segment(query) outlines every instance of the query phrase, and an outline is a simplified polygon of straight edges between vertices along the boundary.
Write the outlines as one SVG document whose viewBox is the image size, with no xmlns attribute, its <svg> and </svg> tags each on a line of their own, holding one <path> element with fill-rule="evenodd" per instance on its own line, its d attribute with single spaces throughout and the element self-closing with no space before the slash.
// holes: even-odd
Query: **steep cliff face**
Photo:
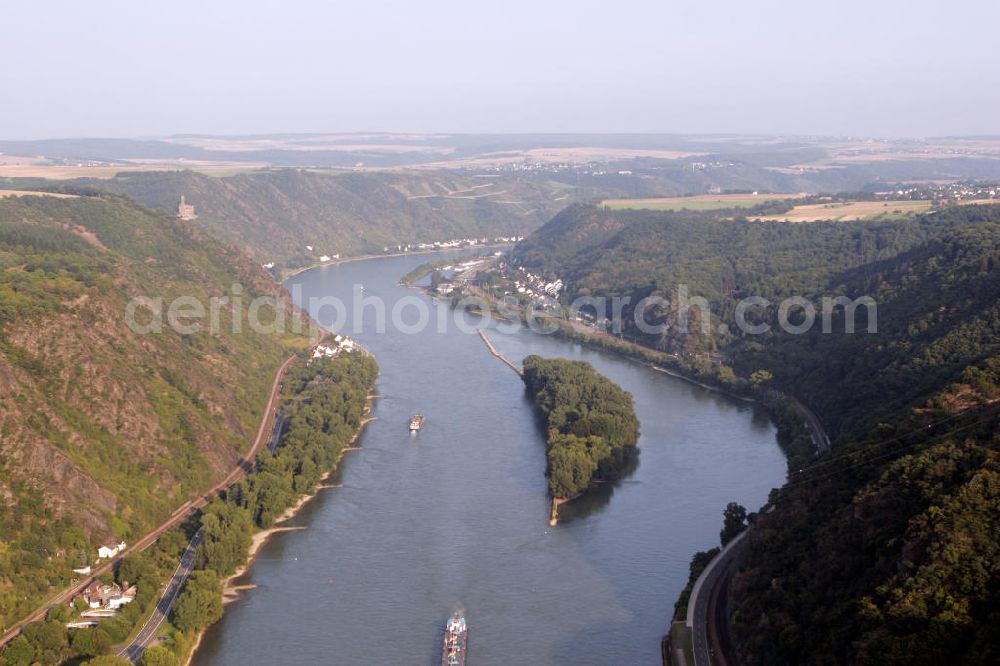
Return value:
<svg viewBox="0 0 1000 666">
<path fill-rule="evenodd" d="M 115 196 L 70 198 L 30 197 L 0 201 L 0 625 L 33 597 L 64 577 L 88 543 L 138 536 L 233 467 L 255 431 L 275 372 L 291 350 L 309 344 L 305 334 L 254 332 L 241 309 L 219 302 L 219 324 L 213 331 L 206 315 L 200 332 L 185 335 L 165 323 L 159 333 L 128 325 L 127 309 L 133 297 L 162 298 L 164 312 L 175 297 L 189 297 L 209 308 L 213 299 L 239 293 L 245 303 L 258 296 L 282 297 L 281 290 L 260 268 L 190 225 L 166 215 L 152 213 Z M 152 310 L 138 307 L 134 319 L 139 325 L 153 322 Z M 288 322 L 302 318 L 286 301 L 279 306 Z M 234 333 L 233 318 L 239 314 L 242 327 Z"/>
</svg>

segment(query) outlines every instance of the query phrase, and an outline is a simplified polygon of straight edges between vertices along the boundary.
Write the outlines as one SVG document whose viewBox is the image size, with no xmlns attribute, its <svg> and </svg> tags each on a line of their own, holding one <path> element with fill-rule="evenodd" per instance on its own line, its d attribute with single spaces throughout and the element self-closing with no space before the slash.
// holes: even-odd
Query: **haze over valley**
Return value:
<svg viewBox="0 0 1000 666">
<path fill-rule="evenodd" d="M 1000 413 L 1000 108 L 993 4 L 983 2 L 810 5 L 670 2 L 433 3 L 238 3 L 226 1 L 150 7 L 120 2 L 22 5 L 6 10 L 0 116 L 0 666 L 208 666 L 218 664 L 662 664 L 671 666 L 993 664 L 1000 660 Z"/>
</svg>

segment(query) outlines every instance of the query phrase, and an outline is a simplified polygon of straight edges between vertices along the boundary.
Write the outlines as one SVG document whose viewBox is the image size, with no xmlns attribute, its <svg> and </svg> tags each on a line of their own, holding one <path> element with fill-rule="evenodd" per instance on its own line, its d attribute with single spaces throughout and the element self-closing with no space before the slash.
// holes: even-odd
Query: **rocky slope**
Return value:
<svg viewBox="0 0 1000 666">
<path fill-rule="evenodd" d="M 164 308 L 177 296 L 190 296 L 209 307 L 210 299 L 241 291 L 245 304 L 258 295 L 280 296 L 281 288 L 258 266 L 190 225 L 111 195 L 70 198 L 38 197 L 0 198 L 0 627 L 70 576 L 69 569 L 93 557 L 95 543 L 138 536 L 234 466 L 255 430 L 275 372 L 291 350 L 309 344 L 304 334 L 256 334 L 244 320 L 241 333 L 233 332 L 234 307 L 221 306 L 218 329 L 183 335 L 164 325 L 162 332 L 142 334 L 127 325 L 126 308 L 133 297 L 164 298 Z M 279 306 L 289 322 L 302 316 L 285 303 Z M 140 307 L 135 320 L 148 324 L 152 313 Z"/>
</svg>

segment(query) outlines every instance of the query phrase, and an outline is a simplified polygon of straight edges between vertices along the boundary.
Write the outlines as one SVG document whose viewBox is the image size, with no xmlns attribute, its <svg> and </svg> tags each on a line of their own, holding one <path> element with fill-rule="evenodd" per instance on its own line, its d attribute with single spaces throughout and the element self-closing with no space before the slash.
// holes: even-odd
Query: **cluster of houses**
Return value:
<svg viewBox="0 0 1000 666">
<path fill-rule="evenodd" d="M 693 170 L 697 171 L 709 169 L 714 169 L 732 167 L 736 166 L 735 162 L 729 161 L 718 161 L 706 162 L 692 161 L 687 166 Z"/>
<path fill-rule="evenodd" d="M 324 264 L 328 262 L 336 259 L 340 259 L 340 254 L 320 254 L 319 257 L 320 262 Z M 315 252 L 316 248 L 311 245 L 306 245 L 306 252 Z M 274 265 L 273 261 L 270 266 L 264 263 L 264 268 L 270 268 Z"/>
<path fill-rule="evenodd" d="M 91 609 L 117 610 L 134 600 L 136 595 L 136 587 L 125 582 L 120 586 L 115 583 L 104 583 L 100 581 L 96 581 L 89 586 L 74 600 L 74 605 L 79 598 Z"/>
<path fill-rule="evenodd" d="M 559 161 L 540 161 L 527 157 L 522 160 L 505 161 L 490 165 L 478 166 L 473 169 L 465 168 L 466 172 L 472 170 L 483 173 L 476 176 L 484 178 L 487 174 L 510 173 L 563 173 L 567 172 L 596 177 L 605 176 L 615 172 L 609 171 L 607 164 L 595 161 L 579 162 L 569 160 Z M 632 175 L 631 170 L 619 170 L 617 175 Z"/>
<path fill-rule="evenodd" d="M 136 587 L 124 581 L 122 585 L 95 580 L 81 592 L 70 600 L 70 606 L 74 608 L 84 607 L 79 620 L 68 623 L 68 628 L 81 628 L 96 625 L 100 620 L 116 616 L 122 606 L 132 602 L 136 596 Z M 122 541 L 116 544 L 103 545 L 98 548 L 98 560 L 112 559 L 127 549 L 127 543 Z M 89 564 L 72 570 L 81 575 L 90 575 L 93 569 Z"/>
<path fill-rule="evenodd" d="M 955 182 L 954 183 L 904 186 L 892 191 L 875 192 L 875 200 L 918 200 L 947 201 L 992 200 L 1000 196 L 1000 185 L 995 183 Z"/>
<path fill-rule="evenodd" d="M 547 296 L 556 300 L 564 287 L 562 279 L 557 279 L 553 281 L 547 281 L 543 278 L 530 273 L 525 273 L 524 278 L 520 279 L 514 281 L 514 287 L 517 293 L 530 297 L 537 297 Z"/>
<path fill-rule="evenodd" d="M 399 252 L 408 252 L 413 251 L 456 248 L 460 247 L 506 243 L 516 243 L 523 239 L 523 236 L 498 236 L 493 238 L 487 237 L 454 239 L 443 241 L 438 241 L 427 243 L 405 244 L 401 244 L 394 246 L 384 246 L 382 251 L 386 253 Z"/>
<path fill-rule="evenodd" d="M 415 251 L 456 248 L 507 243 L 515 243 L 523 240 L 523 236 L 498 236 L 493 238 L 487 237 L 454 239 L 427 243 L 401 244 L 394 246 L 383 246 L 383 252 L 387 254 L 396 253 L 403 253 Z M 318 259 L 321 264 L 341 259 L 342 254 L 320 254 Z M 273 260 L 260 265 L 266 270 L 272 270 L 276 264 Z M 305 250 L 310 253 L 315 254 L 315 249 L 313 245 L 305 245 Z"/>
<path fill-rule="evenodd" d="M 332 358 L 338 355 L 341 351 L 350 352 L 355 350 L 355 342 L 347 336 L 338 334 L 333 339 L 333 344 L 322 343 L 316 346 L 313 351 L 312 358 Z"/>
</svg>

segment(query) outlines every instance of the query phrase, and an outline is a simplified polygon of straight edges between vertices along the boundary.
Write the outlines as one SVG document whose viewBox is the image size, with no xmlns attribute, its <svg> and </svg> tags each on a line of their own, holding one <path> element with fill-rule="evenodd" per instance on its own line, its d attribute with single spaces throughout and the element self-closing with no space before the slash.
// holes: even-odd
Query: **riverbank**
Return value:
<svg viewBox="0 0 1000 666">
<path fill-rule="evenodd" d="M 741 378 L 730 373 L 732 379 L 726 380 L 720 375 L 716 363 L 712 364 L 713 371 L 709 373 L 698 371 L 694 366 L 698 359 L 686 360 L 673 354 L 653 349 L 639 343 L 612 336 L 606 332 L 556 317 L 545 316 L 545 322 L 554 325 L 553 335 L 591 348 L 614 353 L 642 363 L 654 370 L 688 382 L 706 390 L 717 392 L 732 398 L 759 404 L 768 411 L 779 430 L 779 443 L 787 456 L 789 470 L 797 469 L 816 456 L 829 450 L 831 441 L 819 418 L 799 399 L 776 390 L 753 387 L 747 378 Z M 518 317 L 521 322 L 527 324 L 526 308 L 505 303 L 473 285 L 465 283 L 464 288 L 472 295 L 483 299 L 494 306 L 502 305 Z M 488 312 L 479 311 L 480 315 L 496 318 L 496 312 L 491 307 Z M 799 418 L 792 418 L 791 410 L 796 411 Z"/>
<path fill-rule="evenodd" d="M 409 252 L 402 252 L 382 254 L 357 255 L 335 259 L 325 262 L 317 262 L 295 269 L 285 269 L 281 270 L 277 280 L 282 283 L 293 277 L 314 269 L 386 258 L 427 255 L 444 252 L 453 253 L 478 249 L 486 249 L 512 247 L 512 243 L 493 243 L 480 245 L 451 248 L 437 248 L 426 250 L 417 250 Z"/>
<path fill-rule="evenodd" d="M 648 449 L 634 475 L 622 484 L 603 484 L 596 492 L 560 508 L 558 528 L 547 526 L 550 503 L 544 475 L 544 434 L 513 371 L 490 357 L 482 340 L 466 331 L 483 323 L 462 315 L 463 326 L 429 327 L 408 335 L 391 326 L 386 334 L 362 333 L 357 336 L 383 363 L 375 422 L 367 427 L 358 456 L 344 458 L 341 471 L 327 481 L 345 487 L 312 503 L 284 526 L 307 524 L 310 530 L 279 535 L 260 551 L 249 575 L 235 583 L 256 583 L 261 587 L 245 594 L 205 636 L 192 666 L 239 666 L 246 663 L 287 663 L 287 641 L 272 641 L 272 636 L 296 636 L 294 661 L 304 663 L 363 663 L 409 663 L 439 646 L 440 622 L 459 609 L 489 630 L 472 643 L 470 661 L 500 664 L 515 646 L 549 662 L 654 663 L 673 593 L 686 582 L 689 553 L 715 535 L 719 508 L 732 499 L 758 507 L 782 477 L 783 463 L 770 426 L 748 408 L 614 355 L 597 355 L 561 340 L 519 329 L 499 339 L 487 330 L 497 349 L 516 362 L 531 354 L 584 359 L 634 394 Z M 401 302 L 413 302 L 414 291 L 398 285 L 398 277 L 440 255 L 361 262 L 326 271 L 314 271 L 286 283 L 305 302 L 314 297 L 350 298 L 353 284 L 364 283 L 366 297 L 382 299 L 388 311 Z M 425 426 L 415 438 L 403 426 L 414 413 L 429 415 Z M 394 640 L 373 643 L 369 640 L 372 623 L 391 628 Z"/>
<path fill-rule="evenodd" d="M 351 446 L 342 449 L 333 467 L 323 474 L 312 491 L 302 495 L 277 518 L 271 527 L 257 531 L 252 535 L 245 562 L 231 575 L 222 580 L 223 607 L 239 599 L 242 593 L 253 589 L 257 586 L 239 584 L 239 580 L 249 572 L 260 549 L 277 533 L 305 530 L 306 526 L 286 526 L 282 524 L 296 516 L 303 507 L 319 495 L 320 491 L 331 488 L 326 482 L 339 468 L 344 455 L 349 452 L 359 450 L 359 446 L 354 446 L 364 432 L 366 425 L 376 419 L 372 414 L 376 394 L 369 394 L 365 404 L 365 416 L 350 442 Z M 193 636 L 190 649 L 186 656 L 178 661 L 184 666 L 190 666 L 206 633 L 210 627 L 204 627 Z"/>
</svg>

